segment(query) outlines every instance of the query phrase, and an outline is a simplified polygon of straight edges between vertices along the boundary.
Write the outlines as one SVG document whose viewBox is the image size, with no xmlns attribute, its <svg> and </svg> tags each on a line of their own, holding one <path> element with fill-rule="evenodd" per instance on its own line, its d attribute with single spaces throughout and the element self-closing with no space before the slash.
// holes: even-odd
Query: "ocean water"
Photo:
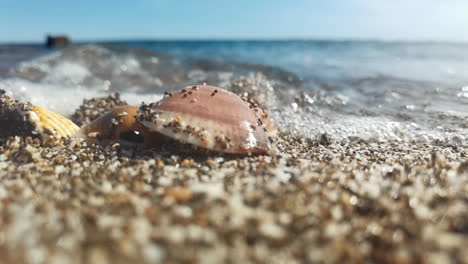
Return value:
<svg viewBox="0 0 468 264">
<path fill-rule="evenodd" d="M 188 85 L 205 83 L 222 87 L 238 93 L 246 93 L 268 110 L 280 130 L 315 139 L 326 132 L 336 140 L 360 139 L 376 141 L 404 141 L 421 143 L 444 142 L 464 146 L 468 145 L 468 44 L 432 43 L 412 43 L 361 41 L 128 41 L 124 42 L 77 44 L 63 49 L 49 50 L 40 45 L 0 45 L 0 87 L 17 99 L 31 102 L 57 111 L 65 115 L 72 114 L 84 99 L 118 92 L 129 104 L 158 101 L 164 91 L 178 89 Z"/>
</svg>

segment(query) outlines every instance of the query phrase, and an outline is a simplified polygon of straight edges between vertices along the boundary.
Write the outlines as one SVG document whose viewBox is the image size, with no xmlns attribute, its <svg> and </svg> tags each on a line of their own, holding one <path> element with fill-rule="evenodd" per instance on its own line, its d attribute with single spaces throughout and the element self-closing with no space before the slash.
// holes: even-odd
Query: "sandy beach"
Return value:
<svg viewBox="0 0 468 264">
<path fill-rule="evenodd" d="M 125 1 L 0 1 L 0 264 L 151 264 L 155 263 L 218 264 L 468 264 L 468 0 L 441 0 L 385 1 L 381 0 L 279 1 L 173 1 L 147 0 Z"/>
<path fill-rule="evenodd" d="M 285 263 L 468 263 L 468 150 L 464 147 L 436 141 L 432 143 L 360 140 L 336 140 L 327 133 L 316 139 L 294 136 L 281 127 L 276 144 L 278 154 L 241 156 L 212 153 L 175 153 L 169 149 L 126 149 L 117 144 L 104 146 L 90 145 L 79 139 L 41 139 L 30 133 L 14 131 L 20 135 L 0 137 L 0 263 Z M 74 121 L 81 125 L 95 118 L 99 114 L 88 110 L 91 104 L 102 110 L 119 104 L 119 98 L 88 100 L 74 115 Z M 23 106 L 2 96 L 2 109 L 18 109 Z"/>
</svg>

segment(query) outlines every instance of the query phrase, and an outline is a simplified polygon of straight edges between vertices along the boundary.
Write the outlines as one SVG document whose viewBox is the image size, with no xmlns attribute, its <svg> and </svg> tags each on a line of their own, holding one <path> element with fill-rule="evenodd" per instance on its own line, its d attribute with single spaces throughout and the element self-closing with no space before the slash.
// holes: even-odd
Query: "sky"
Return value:
<svg viewBox="0 0 468 264">
<path fill-rule="evenodd" d="M 459 41 L 468 42 L 468 0 L 131 0 L 81 0 L 77 1 L 55 0 L 0 0 L 0 42 L 42 42 L 47 34 L 66 34 L 74 40 L 81 41 L 143 39 L 338 39 L 361 39 L 427 41 Z"/>
</svg>

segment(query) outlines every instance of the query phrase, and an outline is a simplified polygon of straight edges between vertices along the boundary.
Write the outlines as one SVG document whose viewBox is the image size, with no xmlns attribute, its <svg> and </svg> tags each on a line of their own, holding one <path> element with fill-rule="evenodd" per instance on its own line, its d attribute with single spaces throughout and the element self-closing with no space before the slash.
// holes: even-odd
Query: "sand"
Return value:
<svg viewBox="0 0 468 264">
<path fill-rule="evenodd" d="M 315 140 L 293 136 L 280 128 L 276 154 L 241 156 L 212 153 L 179 153 L 165 149 L 126 149 L 118 144 L 105 146 L 89 145 L 79 139 L 43 139 L 32 133 L 12 132 L 20 135 L 3 135 L 0 141 L 0 263 L 287 263 L 468 263 L 468 148 L 441 143 L 381 142 L 354 140 L 336 141 L 327 133 Z M 92 105 L 107 106 L 98 99 L 86 102 L 74 117 L 77 122 L 85 123 L 96 117 Z M 3 109 L 14 109 L 21 106 L 3 96 Z M 116 105 L 121 103 L 115 96 L 111 101 Z"/>
</svg>

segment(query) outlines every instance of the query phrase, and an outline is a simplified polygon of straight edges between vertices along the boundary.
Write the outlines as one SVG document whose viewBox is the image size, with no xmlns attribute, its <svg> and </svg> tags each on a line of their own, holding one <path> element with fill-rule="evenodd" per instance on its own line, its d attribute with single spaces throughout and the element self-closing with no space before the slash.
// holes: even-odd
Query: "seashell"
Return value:
<svg viewBox="0 0 468 264">
<path fill-rule="evenodd" d="M 177 142 L 185 143 L 215 151 L 230 153 L 266 153 L 270 147 L 270 137 L 276 133 L 276 129 L 266 113 L 253 102 L 221 88 L 205 85 L 188 87 L 174 93 L 166 93 L 164 98 L 158 102 L 147 105 L 135 106 L 120 106 L 102 115 L 89 124 L 79 128 L 71 121 L 61 115 L 34 105 L 27 113 L 28 120 L 32 122 L 41 135 L 51 134 L 60 137 L 72 136 L 83 138 L 93 143 L 106 144 L 117 142 L 129 146 L 165 146 Z M 183 148 L 177 149 L 183 151 Z"/>
<path fill-rule="evenodd" d="M 275 132 L 274 126 L 268 119 L 267 114 L 252 102 L 245 100 L 233 93 L 218 87 L 202 85 L 185 88 L 173 93 L 166 93 L 164 98 L 159 102 L 147 105 L 143 104 L 140 108 L 137 119 L 140 123 L 151 131 L 157 132 L 181 142 L 212 150 L 229 153 L 266 153 L 270 147 L 269 135 Z"/>
<path fill-rule="evenodd" d="M 115 142 L 118 142 L 123 145 L 135 145 L 156 146 L 160 144 L 162 136 L 158 133 L 149 131 L 147 128 L 136 122 L 136 118 L 138 106 L 121 106 L 102 115 L 89 124 L 82 127 L 74 136 L 84 138 L 93 143 L 107 144 Z"/>
<path fill-rule="evenodd" d="M 70 120 L 57 113 L 43 108 L 38 106 L 32 106 L 30 111 L 27 112 L 27 118 L 35 124 L 36 128 L 41 135 L 51 134 L 57 137 L 67 137 L 73 135 L 80 128 Z"/>
</svg>

